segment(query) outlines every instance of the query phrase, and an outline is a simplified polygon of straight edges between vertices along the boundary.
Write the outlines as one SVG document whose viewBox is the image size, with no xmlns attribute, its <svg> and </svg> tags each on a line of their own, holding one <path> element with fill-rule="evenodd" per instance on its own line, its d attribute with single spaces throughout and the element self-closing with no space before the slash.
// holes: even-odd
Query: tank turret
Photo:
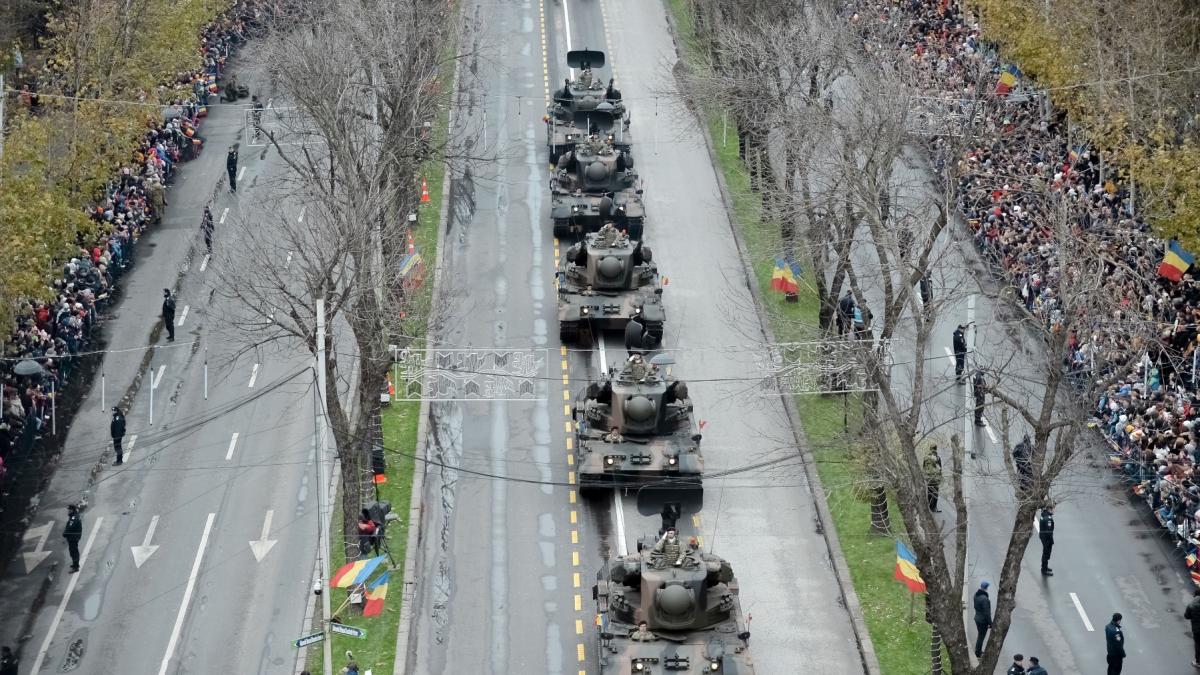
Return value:
<svg viewBox="0 0 1200 675">
<path fill-rule="evenodd" d="M 674 672 L 753 673 L 753 665 L 748 649 L 750 634 L 740 606 L 739 586 L 729 562 L 697 547 L 694 540 L 686 543 L 677 538 L 674 529 L 669 529 L 660 539 L 639 541 L 638 552 L 617 558 L 611 566 L 599 574 L 594 593 L 600 618 L 600 673 L 617 675 Z"/>
<path fill-rule="evenodd" d="M 658 367 L 645 361 L 640 354 L 632 354 L 618 373 L 614 368 L 603 380 L 591 384 L 577 396 L 573 416 L 576 422 L 576 452 L 581 493 L 588 494 L 605 487 L 635 488 L 656 485 L 688 490 L 700 490 L 703 460 L 700 450 L 701 436 L 695 425 L 692 404 L 686 383 L 666 376 Z"/>
<path fill-rule="evenodd" d="M 555 237 L 565 237 L 571 232 L 595 232 L 604 222 L 611 222 L 637 240 L 642 238 L 642 225 L 645 215 L 639 178 L 633 167 L 632 157 L 614 146 L 610 140 L 594 135 L 560 157 L 550 185 L 552 194 L 551 207 Z"/>
<path fill-rule="evenodd" d="M 662 285 L 649 248 L 620 232 L 611 224 L 605 224 L 600 230 L 568 248 L 559 265 L 558 299 L 560 338 L 564 344 L 580 342 L 589 343 L 598 330 L 624 330 L 629 336 L 626 345 L 632 349 L 649 349 L 661 344 L 665 314 L 661 301 Z"/>
</svg>

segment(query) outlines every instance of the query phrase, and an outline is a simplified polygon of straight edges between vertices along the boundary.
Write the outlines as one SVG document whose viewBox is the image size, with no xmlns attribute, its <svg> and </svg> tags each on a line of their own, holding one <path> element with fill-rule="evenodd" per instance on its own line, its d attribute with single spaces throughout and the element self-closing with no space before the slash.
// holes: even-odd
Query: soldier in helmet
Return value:
<svg viewBox="0 0 1200 675">
<path fill-rule="evenodd" d="M 604 435 L 603 440 L 609 443 L 619 443 L 623 441 L 623 438 L 618 427 L 613 427 L 610 432 Z"/>
<path fill-rule="evenodd" d="M 644 380 L 649 371 L 641 355 L 637 353 L 630 355 L 628 362 L 630 374 L 635 380 Z"/>
<path fill-rule="evenodd" d="M 620 232 L 617 229 L 611 222 L 604 224 L 598 231 L 597 243 L 601 246 L 608 247 L 612 247 L 619 237 Z"/>
<path fill-rule="evenodd" d="M 583 69 L 580 76 L 580 80 L 586 88 L 591 88 L 593 81 L 593 73 L 590 65 Z"/>
<path fill-rule="evenodd" d="M 648 629 L 648 623 L 645 621 L 639 621 L 637 630 L 630 634 L 630 640 L 647 642 L 655 640 L 656 636 Z"/>
</svg>

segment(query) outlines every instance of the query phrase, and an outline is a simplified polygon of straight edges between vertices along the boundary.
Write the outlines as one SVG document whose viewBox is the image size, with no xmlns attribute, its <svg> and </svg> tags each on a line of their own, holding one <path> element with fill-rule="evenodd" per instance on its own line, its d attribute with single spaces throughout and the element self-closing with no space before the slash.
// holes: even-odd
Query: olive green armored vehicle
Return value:
<svg viewBox="0 0 1200 675">
<path fill-rule="evenodd" d="M 569 67 L 582 69 L 579 78 L 565 80 L 562 88 L 555 91 L 545 118 L 550 165 L 555 165 L 562 154 L 573 149 L 581 141 L 595 134 L 611 140 L 616 148 L 628 153 L 632 145 L 632 136 L 629 129 L 630 121 L 620 92 L 611 80 L 606 84 L 594 76 L 592 69 L 605 66 L 605 54 L 599 51 L 580 50 L 568 52 L 567 60 Z"/>
<path fill-rule="evenodd" d="M 600 673 L 604 675 L 626 675 L 676 673 L 704 673 L 751 675 L 755 672 L 748 648 L 750 635 L 740 604 L 739 586 L 729 562 L 672 536 L 673 528 L 657 540 L 641 540 L 636 553 L 620 557 L 598 575 L 598 583 L 593 591 L 600 619 L 599 636 Z"/>
<path fill-rule="evenodd" d="M 562 238 L 574 233 L 596 232 L 604 223 L 611 222 L 635 240 L 642 240 L 645 212 L 640 181 L 632 166 L 631 156 L 617 148 L 608 139 L 593 135 L 559 157 L 556 170 L 550 182 L 553 231 L 555 237 Z"/>
<path fill-rule="evenodd" d="M 675 489 L 682 495 L 700 492 L 703 460 L 700 450 L 701 435 L 696 426 L 686 383 L 669 377 L 655 364 L 646 362 L 641 354 L 633 353 L 619 370 L 613 369 L 600 381 L 591 384 L 577 396 L 572 413 L 575 423 L 577 471 L 581 493 L 589 496 L 604 488 L 634 489 L 644 487 Z M 660 363 L 668 362 L 660 355 L 654 358 Z"/>
<path fill-rule="evenodd" d="M 654 348 L 662 342 L 665 313 L 661 300 L 663 288 L 649 248 L 620 232 L 611 224 L 605 224 L 600 230 L 568 248 L 559 264 L 558 309 L 560 337 L 563 344 L 581 343 L 590 344 L 599 330 L 624 330 L 627 335 L 627 347 L 639 349 Z"/>
</svg>

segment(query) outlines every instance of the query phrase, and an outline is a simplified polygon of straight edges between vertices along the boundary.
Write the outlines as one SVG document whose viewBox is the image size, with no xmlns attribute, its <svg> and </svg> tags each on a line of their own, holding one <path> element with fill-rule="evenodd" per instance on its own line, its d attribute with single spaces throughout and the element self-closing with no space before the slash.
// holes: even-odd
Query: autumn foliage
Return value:
<svg viewBox="0 0 1200 675">
<path fill-rule="evenodd" d="M 160 115 L 160 105 L 175 96 L 177 76 L 200 65 L 199 36 L 202 27 L 232 4 L 231 0 L 81 0 L 59 3 L 48 19 L 49 37 L 26 53 L 27 66 L 19 81 L 35 81 L 39 97 L 34 111 L 19 96 L 7 97 L 4 152 L 0 167 L 0 240 L 6 243 L 0 259 L 0 335 L 7 334 L 19 302 L 48 295 L 50 281 L 79 242 L 94 239 L 93 225 L 84 212 L 123 163 L 129 162 L 138 138 Z"/>
</svg>

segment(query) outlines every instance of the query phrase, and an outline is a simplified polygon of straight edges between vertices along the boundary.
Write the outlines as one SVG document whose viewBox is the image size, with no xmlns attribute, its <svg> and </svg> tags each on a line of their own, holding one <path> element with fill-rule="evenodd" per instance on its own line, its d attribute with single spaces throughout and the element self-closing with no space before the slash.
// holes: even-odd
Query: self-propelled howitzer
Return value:
<svg viewBox="0 0 1200 675">
<path fill-rule="evenodd" d="M 649 486 L 678 490 L 682 493 L 700 491 L 703 460 L 700 448 L 701 435 L 695 425 L 692 402 L 685 382 L 668 377 L 656 366 L 646 363 L 640 354 L 632 354 L 618 373 L 614 368 L 600 381 L 591 384 L 577 396 L 572 414 L 576 422 L 576 457 L 581 494 L 590 495 L 605 487 L 634 488 Z"/>
<path fill-rule="evenodd" d="M 652 349 L 661 343 L 665 318 L 661 297 L 663 288 L 649 248 L 621 233 L 612 224 L 605 224 L 600 230 L 568 248 L 560 262 L 558 278 L 558 312 L 561 343 L 590 343 L 598 330 L 626 330 L 627 347 Z"/>
<path fill-rule="evenodd" d="M 639 542 L 638 552 L 618 558 L 609 568 L 601 572 L 594 593 L 601 622 L 599 634 L 600 672 L 604 675 L 638 675 L 686 673 L 714 673 L 720 675 L 753 675 L 754 669 L 748 649 L 750 634 L 740 606 L 739 586 L 729 562 L 689 544 L 664 538 L 656 543 L 652 540 Z"/>
</svg>

